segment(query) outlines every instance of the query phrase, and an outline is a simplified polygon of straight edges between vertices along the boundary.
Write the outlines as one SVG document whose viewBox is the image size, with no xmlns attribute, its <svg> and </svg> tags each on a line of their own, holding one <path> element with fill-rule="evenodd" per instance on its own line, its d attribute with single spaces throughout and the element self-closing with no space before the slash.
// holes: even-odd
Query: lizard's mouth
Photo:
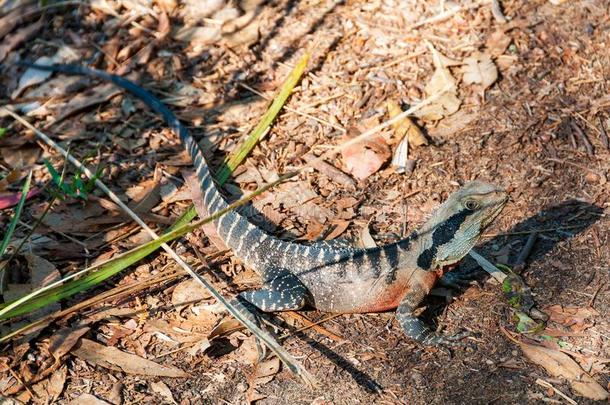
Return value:
<svg viewBox="0 0 610 405">
<path fill-rule="evenodd" d="M 509 196 L 505 194 L 505 197 L 500 202 L 498 205 L 490 214 L 486 219 L 482 221 L 482 229 L 486 228 L 490 225 L 506 206 L 509 200 Z"/>
</svg>

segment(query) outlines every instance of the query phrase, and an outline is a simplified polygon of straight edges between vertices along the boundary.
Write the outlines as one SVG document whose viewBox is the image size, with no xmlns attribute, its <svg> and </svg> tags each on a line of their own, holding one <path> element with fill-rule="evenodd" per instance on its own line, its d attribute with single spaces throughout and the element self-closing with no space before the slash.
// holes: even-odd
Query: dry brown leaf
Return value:
<svg viewBox="0 0 610 405">
<path fill-rule="evenodd" d="M 331 223 L 334 227 L 332 231 L 327 235 L 325 239 L 328 240 L 332 240 L 337 238 L 345 232 L 349 226 L 350 222 L 348 221 L 344 221 L 336 220 Z"/>
<path fill-rule="evenodd" d="M 60 279 L 61 275 L 54 265 L 45 259 L 31 253 L 27 253 L 23 255 L 28 263 L 28 268 L 30 276 L 30 282 L 22 284 L 8 283 L 3 293 L 3 297 L 5 301 L 12 301 L 18 299 L 34 290 L 49 284 Z M 29 313 L 26 317 L 30 320 L 36 320 L 62 308 L 59 303 L 52 303 Z"/>
<path fill-rule="evenodd" d="M 152 333 L 156 333 L 157 332 L 162 334 L 176 342 L 183 343 L 190 343 L 199 341 L 206 338 L 203 334 L 185 330 L 178 325 L 176 321 L 167 321 L 159 319 L 150 319 L 145 323 L 144 331 Z"/>
<path fill-rule="evenodd" d="M 60 396 L 63 391 L 67 374 L 67 370 L 66 365 L 57 370 L 48 378 L 46 378 L 31 386 L 30 390 L 24 391 L 16 398 L 24 402 L 29 402 L 34 400 L 34 403 L 54 403 L 56 399 Z M 30 396 L 31 392 L 35 393 L 35 399 Z M 5 404 L 1 400 L 0 403 Z"/>
<path fill-rule="evenodd" d="M 396 138 L 399 142 L 406 135 L 410 145 L 416 146 L 427 145 L 428 141 L 419 128 L 407 117 L 398 122 L 393 124 L 395 132 Z M 387 105 L 388 112 L 390 119 L 403 112 L 398 103 L 393 100 L 388 100 Z"/>
<path fill-rule="evenodd" d="M 258 362 L 259 354 L 255 338 L 254 336 L 249 336 L 241 341 L 239 347 L 233 354 L 236 360 L 243 364 L 248 365 L 254 365 Z M 238 337 L 242 334 L 238 333 L 233 337 Z"/>
<path fill-rule="evenodd" d="M 486 42 L 486 47 L 489 51 L 491 55 L 495 57 L 503 54 L 513 39 L 507 35 L 504 29 L 498 29 L 489 36 Z"/>
<path fill-rule="evenodd" d="M 523 343 L 518 344 L 528 359 L 544 368 L 550 375 L 567 379 L 574 390 L 581 395 L 590 399 L 597 400 L 603 400 L 608 399 L 608 392 L 588 374 L 568 355 L 556 350 L 540 346 L 536 346 Z"/>
<path fill-rule="evenodd" d="M 91 394 L 85 393 L 86 394 L 82 394 L 78 397 L 69 402 L 70 405 L 111 405 L 111 404 L 105 401 L 98 398 Z"/>
<path fill-rule="evenodd" d="M 190 303 L 194 303 L 211 297 L 210 292 L 204 287 L 200 283 L 193 279 L 189 279 L 182 282 L 176 286 L 172 292 L 172 299 L 171 297 L 172 304 L 176 306 Z"/>
<path fill-rule="evenodd" d="M 5 163 L 12 169 L 18 169 L 31 166 L 40 158 L 41 150 L 38 146 L 26 145 L 18 148 L 1 148 L 0 152 Z"/>
<path fill-rule="evenodd" d="M 40 20 L 21 29 L 14 34 L 4 38 L 2 43 L 0 46 L 0 62 L 4 61 L 9 52 L 10 52 L 29 39 L 35 35 L 43 26 L 43 19 Z"/>
<path fill-rule="evenodd" d="M 360 243 L 363 248 L 373 248 L 377 247 L 376 243 L 370 234 L 369 227 L 367 224 L 366 226 L 362 227 L 362 228 L 359 234 L 359 239 Z"/>
<path fill-rule="evenodd" d="M 137 185 L 131 187 L 125 192 L 133 201 L 128 204 L 129 207 L 139 215 L 143 216 L 147 214 L 151 214 L 151 210 L 161 202 L 160 189 L 158 178 L 153 178 L 142 182 Z"/>
<path fill-rule="evenodd" d="M 486 53 L 478 53 L 463 60 L 465 64 L 462 68 L 463 80 L 465 84 L 480 84 L 485 89 L 495 82 L 498 77 L 498 72 L 496 66 L 492 60 L 490 55 Z"/>
<path fill-rule="evenodd" d="M 1 179 L 0 180 L 0 192 L 2 192 L 6 190 L 9 186 L 20 181 L 24 176 L 24 171 L 20 170 L 12 170 Z"/>
<path fill-rule="evenodd" d="M 46 81 L 54 72 L 37 69 L 29 66 L 19 78 L 18 87 L 11 93 L 11 99 L 15 99 L 20 96 L 23 91 L 29 87 Z M 52 57 L 42 56 L 34 61 L 35 64 L 44 66 L 59 63 L 64 63 L 71 62 L 77 59 L 78 57 L 77 53 L 71 48 L 67 46 L 61 46 L 58 50 Z"/>
<path fill-rule="evenodd" d="M 363 180 L 375 173 L 383 166 L 391 156 L 390 149 L 382 136 L 375 136 L 366 140 L 350 146 L 341 151 L 342 159 L 347 171 L 359 180 Z"/>
<path fill-rule="evenodd" d="M 76 95 L 70 98 L 67 102 L 54 105 L 51 108 L 59 113 L 58 117 L 53 121 L 56 123 L 77 112 L 82 110 L 107 101 L 114 97 L 122 92 L 122 90 L 118 89 L 115 85 L 106 83 L 96 86 L 85 92 Z M 50 108 L 51 106 L 46 106 Z"/>
<path fill-rule="evenodd" d="M 53 373 L 49 379 L 47 387 L 47 391 L 49 398 L 49 402 L 52 403 L 57 400 L 63 391 L 67 375 L 67 367 L 64 365 Z"/>
<path fill-rule="evenodd" d="M 446 116 L 453 114 L 459 109 L 461 102 L 457 96 L 457 82 L 443 61 L 448 59 L 434 49 L 432 45 L 428 43 L 428 47 L 432 53 L 435 67 L 435 71 L 425 87 L 427 97 L 436 96 L 440 93 L 443 94 L 431 104 L 427 105 L 415 112 L 415 115 L 423 119 L 430 120 L 439 120 Z"/>
<path fill-rule="evenodd" d="M 196 356 L 197 354 L 205 352 L 207 349 L 211 347 L 211 345 L 208 339 L 202 339 L 202 340 L 196 343 L 186 351 L 192 357 Z"/>
<path fill-rule="evenodd" d="M 151 382 L 150 386 L 152 390 L 163 397 L 169 402 L 175 404 L 176 404 L 176 402 L 171 391 L 167 385 L 161 381 L 156 381 L 158 382 Z"/>
<path fill-rule="evenodd" d="M 269 383 L 279 371 L 280 367 L 280 360 L 276 357 L 265 361 L 256 365 L 252 375 L 249 379 L 249 388 L 246 397 L 250 403 L 267 397 L 256 391 L 256 387 Z"/>
<path fill-rule="evenodd" d="M 71 351 L 72 353 L 91 364 L 130 374 L 151 376 L 174 377 L 172 378 L 188 377 L 187 373 L 175 367 L 162 365 L 135 355 L 124 352 L 114 347 L 108 347 L 87 339 L 81 339 L 80 345 Z"/>
<path fill-rule="evenodd" d="M 55 358 L 56 362 L 59 362 L 62 356 L 68 353 L 76 344 L 81 337 L 91 329 L 86 326 L 78 326 L 73 328 L 63 328 L 54 333 L 50 338 L 48 350 L 51 355 Z"/>
<path fill-rule="evenodd" d="M 558 304 L 546 308 L 544 311 L 550 316 L 549 320 L 559 323 L 567 327 L 569 327 L 575 332 L 580 332 L 594 325 L 593 321 L 586 322 L 586 319 L 599 315 L 598 311 L 591 307 L 585 307 L 563 306 Z"/>
</svg>

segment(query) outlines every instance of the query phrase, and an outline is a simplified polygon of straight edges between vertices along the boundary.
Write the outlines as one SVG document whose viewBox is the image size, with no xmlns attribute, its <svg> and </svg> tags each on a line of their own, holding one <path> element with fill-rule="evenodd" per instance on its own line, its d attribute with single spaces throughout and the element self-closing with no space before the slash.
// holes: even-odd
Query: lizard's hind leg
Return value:
<svg viewBox="0 0 610 405">
<path fill-rule="evenodd" d="M 424 345 L 429 346 L 464 346 L 464 344 L 457 341 L 469 335 L 463 333 L 452 336 L 444 336 L 431 331 L 420 319 L 413 315 L 413 311 L 417 308 L 427 293 L 428 292 L 420 289 L 414 289 L 407 293 L 397 308 L 395 316 L 403 331 L 407 336 Z"/>
<path fill-rule="evenodd" d="M 271 312 L 293 310 L 301 309 L 306 303 L 309 292 L 298 278 L 287 270 L 281 270 L 274 273 L 264 284 L 263 288 L 240 293 L 238 297 L 243 301 L 247 302 L 264 312 Z"/>
<path fill-rule="evenodd" d="M 233 304 L 240 309 L 245 309 L 245 315 L 258 326 L 262 325 L 260 311 L 269 312 L 296 310 L 300 309 L 305 306 L 309 292 L 308 290 L 296 276 L 287 270 L 282 270 L 271 273 L 274 275 L 266 281 L 263 288 L 259 289 L 242 292 L 233 300 Z M 257 338 L 257 346 L 259 349 L 259 357 L 264 358 L 265 352 Z"/>
</svg>

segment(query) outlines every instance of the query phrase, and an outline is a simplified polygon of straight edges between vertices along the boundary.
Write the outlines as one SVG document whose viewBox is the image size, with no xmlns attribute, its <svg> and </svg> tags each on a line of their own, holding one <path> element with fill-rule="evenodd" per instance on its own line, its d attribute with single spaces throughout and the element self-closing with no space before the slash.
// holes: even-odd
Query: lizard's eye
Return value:
<svg viewBox="0 0 610 405">
<path fill-rule="evenodd" d="M 474 200 L 466 200 L 464 203 L 465 208 L 471 211 L 473 211 L 477 210 L 480 206 L 479 202 L 478 202 Z"/>
</svg>

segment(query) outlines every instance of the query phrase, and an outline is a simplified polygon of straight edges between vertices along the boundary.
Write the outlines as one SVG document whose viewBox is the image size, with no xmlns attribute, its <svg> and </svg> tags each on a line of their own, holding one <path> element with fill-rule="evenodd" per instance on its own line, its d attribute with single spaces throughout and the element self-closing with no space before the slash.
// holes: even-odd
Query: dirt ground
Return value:
<svg viewBox="0 0 610 405">
<path fill-rule="evenodd" d="M 567 353 L 604 389 L 610 389 L 610 156 L 606 131 L 610 132 L 610 3 L 603 1 L 500 1 L 501 12 L 492 12 L 492 2 L 399 1 L 237 1 L 98 2 L 91 6 L 24 8 L 20 22 L 0 27 L 0 104 L 13 108 L 91 167 L 102 166 L 101 179 L 160 232 L 187 208 L 191 198 L 182 176 L 193 169 L 177 138 L 139 100 L 92 80 L 56 75 L 26 89 L 17 60 L 56 57 L 127 75 L 163 99 L 208 150 L 210 165 L 215 169 L 258 122 L 272 97 L 305 51 L 312 52 L 306 73 L 272 128 L 224 187 L 232 200 L 305 163 L 310 152 L 318 155 L 348 138 L 387 120 L 386 103 L 394 100 L 406 109 L 429 96 L 438 54 L 455 81 L 456 111 L 413 117 L 429 144 L 410 147 L 408 172 L 399 174 L 388 156 L 398 149 L 394 129 L 381 131 L 383 147 L 357 164 L 365 165 L 382 156 L 382 165 L 363 176 L 349 166 L 345 155 L 330 160 L 325 170 L 310 170 L 258 197 L 252 206 L 262 214 L 253 220 L 286 239 L 348 238 L 357 241 L 369 233 L 378 244 L 394 241 L 410 230 L 461 184 L 476 178 L 503 185 L 512 200 L 475 249 L 492 262 L 513 265 L 533 231 L 538 236 L 520 274 L 532 291 L 536 306 L 552 314 L 547 329 L 558 333 Z M 221 319 L 209 294 L 195 288 L 165 253 L 155 253 L 96 287 L 64 300 L 46 311 L 66 310 L 109 291 L 117 292 L 77 310 L 68 311 L 28 335 L 1 344 L 0 391 L 7 401 L 74 403 L 173 403 L 350 404 L 593 403 L 566 380 L 529 360 L 515 340 L 532 342 L 516 333 L 514 316 L 500 286 L 467 257 L 456 270 L 476 275 L 474 283 L 457 292 L 440 289 L 425 300 L 421 318 L 444 334 L 468 330 L 470 347 L 444 350 L 419 346 L 405 337 L 390 313 L 337 316 L 311 329 L 293 315 L 277 315 L 282 343 L 320 382 L 317 388 L 306 387 L 274 359 L 257 366 L 254 340 L 247 331 L 237 331 L 208 343 L 208 334 Z M 59 198 L 10 264 L 9 284 L 35 287 L 34 275 L 43 264 L 64 276 L 139 245 L 149 238 L 98 190 L 82 198 L 74 195 Z M 30 168 L 39 193 L 28 200 L 14 239 L 24 238 L 51 201 L 51 178 L 43 158 L 61 172 L 63 158 L 0 110 L 0 127 L 8 130 L 0 137 L 2 193 L 17 192 Z M 258 284 L 256 273 L 210 243 L 201 230 L 171 245 L 227 297 Z M 84 339 L 156 362 L 188 373 L 186 377 L 174 378 L 122 372 L 119 366 L 86 357 Z M 52 351 L 59 335 L 69 332 L 75 342 L 62 353 Z M 3 324 L 2 335 L 42 314 Z M 468 57 L 480 62 L 474 80 L 467 79 Z M 300 314 L 315 323 L 329 314 L 303 310 Z M 0 225 L 6 230 L 13 210 L 0 210 Z M 139 285 L 143 288 L 120 294 L 119 288 Z"/>
</svg>

